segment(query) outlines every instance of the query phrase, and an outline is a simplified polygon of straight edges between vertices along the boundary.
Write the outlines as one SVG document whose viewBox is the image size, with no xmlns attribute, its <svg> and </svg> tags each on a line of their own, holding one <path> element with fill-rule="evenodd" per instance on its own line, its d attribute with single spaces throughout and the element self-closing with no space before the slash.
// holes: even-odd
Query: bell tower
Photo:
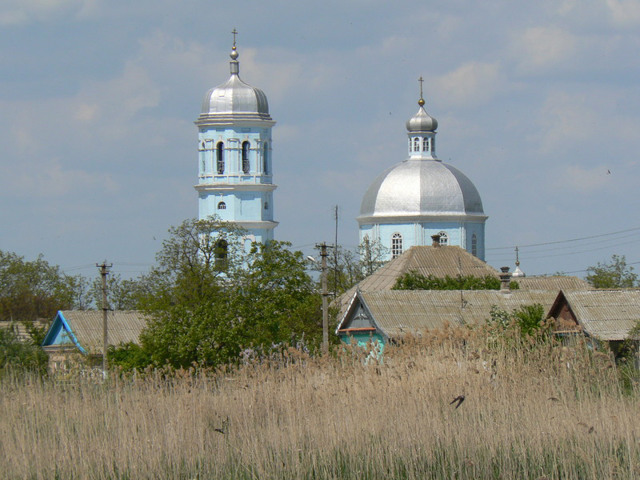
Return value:
<svg viewBox="0 0 640 480">
<path fill-rule="evenodd" d="M 238 32 L 233 30 L 234 39 L 230 57 L 230 78 L 224 83 L 208 91 L 204 96 L 201 112 L 195 123 L 198 128 L 198 183 L 195 187 L 199 197 L 199 219 L 205 219 L 214 214 L 224 221 L 233 222 L 247 231 L 249 240 L 265 243 L 273 239 L 273 231 L 278 223 L 274 221 L 273 191 L 278 187 L 273 184 L 272 149 L 271 129 L 275 124 L 270 115 L 267 98 L 263 91 L 242 81 L 239 75 L 239 56 L 235 37 Z"/>
</svg>

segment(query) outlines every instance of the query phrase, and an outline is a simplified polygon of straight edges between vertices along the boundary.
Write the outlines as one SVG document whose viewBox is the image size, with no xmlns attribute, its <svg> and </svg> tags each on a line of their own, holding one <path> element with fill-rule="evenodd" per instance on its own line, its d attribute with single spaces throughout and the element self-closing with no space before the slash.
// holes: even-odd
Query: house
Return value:
<svg viewBox="0 0 640 480">
<path fill-rule="evenodd" d="M 356 291 L 367 292 L 387 291 L 393 288 L 398 278 L 407 273 L 414 272 L 424 276 L 431 275 L 440 278 L 462 276 L 472 276 L 479 277 L 492 276 L 500 279 L 500 272 L 460 247 L 456 246 L 444 246 L 434 242 L 433 246 L 414 246 L 398 257 L 390 261 L 336 299 L 333 303 L 333 307 L 338 309 L 338 318 L 342 317 Z M 588 290 L 593 288 L 585 281 L 576 276 L 531 276 L 514 278 L 520 290 L 555 290 L 556 294 L 560 290 Z"/>
<path fill-rule="evenodd" d="M 547 310 L 557 296 L 558 290 L 383 290 L 372 292 L 364 292 L 357 290 L 353 296 L 339 322 L 336 332 L 344 343 L 356 342 L 360 345 L 366 345 L 373 341 L 383 345 L 394 340 L 400 340 L 404 335 L 421 336 L 426 330 L 441 329 L 447 324 L 452 326 L 481 325 L 489 319 L 492 305 L 509 312 L 523 305 L 540 304 Z"/>
<path fill-rule="evenodd" d="M 94 310 L 67 310 L 58 312 L 49 329 L 42 344 L 44 350 L 49 356 L 49 364 L 52 371 L 67 368 L 74 359 L 79 359 L 91 365 L 98 365 L 102 363 L 103 345 L 103 312 Z M 108 345 L 112 346 L 126 343 L 139 343 L 139 336 L 148 321 L 141 311 L 110 311 L 107 318 L 108 332 Z"/>
<path fill-rule="evenodd" d="M 345 341 L 354 337 L 361 343 L 367 343 L 371 337 L 386 344 L 389 339 L 399 335 L 408 328 L 415 335 L 427 329 L 440 328 L 446 323 L 457 324 L 451 319 L 461 319 L 465 323 L 487 320 L 492 304 L 510 311 L 522 305 L 540 303 L 547 310 L 556 298 L 559 291 L 590 290 L 591 286 L 580 278 L 568 276 L 531 276 L 514 278 L 518 286 L 518 290 L 456 291 L 408 291 L 392 290 L 398 278 L 411 271 L 425 276 L 446 277 L 467 276 L 505 278 L 503 274 L 459 246 L 445 246 L 435 242 L 430 246 L 415 246 L 389 262 L 336 299 L 332 305 L 337 311 L 337 334 Z M 460 298 L 466 299 L 467 303 L 462 309 Z"/>
<path fill-rule="evenodd" d="M 24 343 L 28 343 L 32 341 L 27 324 L 29 324 L 38 329 L 44 329 L 48 324 L 48 320 L 44 319 L 38 319 L 33 321 L 27 322 L 5 321 L 0 321 L 0 328 L 4 329 L 8 329 L 14 332 L 16 336 L 19 341 Z"/>
<path fill-rule="evenodd" d="M 554 318 L 556 322 L 556 333 L 563 336 L 584 335 L 599 342 L 606 343 L 618 358 L 622 353 L 623 342 L 629 337 L 629 332 L 640 323 L 640 290 L 631 289 L 604 290 L 600 289 L 587 291 L 560 291 L 548 312 L 547 318 Z"/>
</svg>

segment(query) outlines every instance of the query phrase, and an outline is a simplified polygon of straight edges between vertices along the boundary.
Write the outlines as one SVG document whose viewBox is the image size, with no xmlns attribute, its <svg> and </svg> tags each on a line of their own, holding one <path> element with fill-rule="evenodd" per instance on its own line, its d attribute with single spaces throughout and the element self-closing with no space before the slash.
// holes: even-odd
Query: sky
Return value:
<svg viewBox="0 0 640 480">
<path fill-rule="evenodd" d="M 265 91 L 275 125 L 273 131 L 276 237 L 311 255 L 317 242 L 335 240 L 334 206 L 338 206 L 338 243 L 352 249 L 358 244 L 357 218 L 363 194 L 378 174 L 407 157 L 405 121 L 418 111 L 419 77 L 424 77 L 425 109 L 438 120 L 438 157 L 464 172 L 480 191 L 486 215 L 486 261 L 495 267 L 515 264 L 514 246 L 519 245 L 521 267 L 528 275 L 564 272 L 584 276 L 586 268 L 621 254 L 633 265 L 640 262 L 640 0 L 441 1 L 335 0 L 318 1 L 90 0 L 2 0 L 0 10 L 0 250 L 14 252 L 30 260 L 40 255 L 69 274 L 98 275 L 95 264 L 107 260 L 123 278 L 147 272 L 170 227 L 197 216 L 197 118 L 205 91 L 228 80 L 231 31 L 236 27 L 241 79 Z"/>
</svg>

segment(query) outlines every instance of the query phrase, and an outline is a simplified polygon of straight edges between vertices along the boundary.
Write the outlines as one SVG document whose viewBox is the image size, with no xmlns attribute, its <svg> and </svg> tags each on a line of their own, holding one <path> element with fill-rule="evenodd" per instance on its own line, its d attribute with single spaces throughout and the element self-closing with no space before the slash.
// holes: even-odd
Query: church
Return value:
<svg viewBox="0 0 640 480">
<path fill-rule="evenodd" d="M 265 243 L 274 238 L 273 231 L 278 223 L 274 221 L 273 191 L 277 188 L 272 181 L 272 140 L 271 131 L 275 123 L 270 116 L 267 98 L 263 91 L 249 85 L 239 78 L 239 54 L 236 46 L 234 29 L 234 40 L 230 58 L 230 77 L 226 82 L 208 91 L 204 97 L 200 114 L 195 123 L 198 128 L 198 184 L 194 187 L 198 193 L 199 220 L 206 219 L 214 215 L 224 221 L 233 222 L 248 232 L 244 240 Z"/>
<path fill-rule="evenodd" d="M 480 195 L 471 180 L 455 167 L 441 161 L 436 154 L 436 130 L 439 124 L 424 108 L 421 77 L 419 109 L 406 123 L 408 135 L 408 155 L 406 159 L 386 170 L 375 179 L 364 195 L 358 217 L 360 244 L 367 240 L 383 247 L 386 261 L 395 258 L 413 246 L 431 245 L 434 236 L 441 245 L 459 246 L 483 261 L 485 254 L 485 223 L 488 217 L 484 213 Z M 272 155 L 273 147 L 271 132 L 275 122 L 270 116 L 267 98 L 263 91 L 240 80 L 235 31 L 231 56 L 229 80 L 205 93 L 200 114 L 195 123 L 198 128 L 198 184 L 194 186 L 198 193 L 199 219 L 205 219 L 214 215 L 224 221 L 233 222 L 247 231 L 246 241 L 266 243 L 274 238 L 274 229 L 278 224 L 274 219 L 274 192 Z"/>
<path fill-rule="evenodd" d="M 478 258 L 484 261 L 485 249 L 485 223 L 488 217 L 484 213 L 481 198 L 474 184 L 461 171 L 437 158 L 435 137 L 438 122 L 426 112 L 421 86 L 418 112 L 406 122 L 408 137 L 408 158 L 385 171 L 376 178 L 365 193 L 357 220 L 359 224 L 360 245 L 366 240 L 379 243 L 387 253 L 385 260 L 396 258 L 412 246 L 432 245 L 432 238 L 436 237 L 441 245 L 452 245 L 459 246 Z"/>
</svg>

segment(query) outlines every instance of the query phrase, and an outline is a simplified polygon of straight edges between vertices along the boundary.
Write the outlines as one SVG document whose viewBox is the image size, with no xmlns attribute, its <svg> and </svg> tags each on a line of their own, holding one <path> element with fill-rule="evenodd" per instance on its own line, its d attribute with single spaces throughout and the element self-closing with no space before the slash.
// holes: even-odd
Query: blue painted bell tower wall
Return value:
<svg viewBox="0 0 640 480">
<path fill-rule="evenodd" d="M 198 184 L 196 188 L 199 193 L 199 218 L 204 219 L 214 214 L 222 220 L 236 223 L 244 228 L 252 240 L 264 243 L 273 239 L 274 213 L 273 191 L 276 187 L 273 183 L 271 129 L 258 126 L 240 127 L 225 126 L 216 128 L 208 127 L 200 128 L 198 138 Z M 261 222 L 267 222 L 260 227 Z"/>
</svg>

